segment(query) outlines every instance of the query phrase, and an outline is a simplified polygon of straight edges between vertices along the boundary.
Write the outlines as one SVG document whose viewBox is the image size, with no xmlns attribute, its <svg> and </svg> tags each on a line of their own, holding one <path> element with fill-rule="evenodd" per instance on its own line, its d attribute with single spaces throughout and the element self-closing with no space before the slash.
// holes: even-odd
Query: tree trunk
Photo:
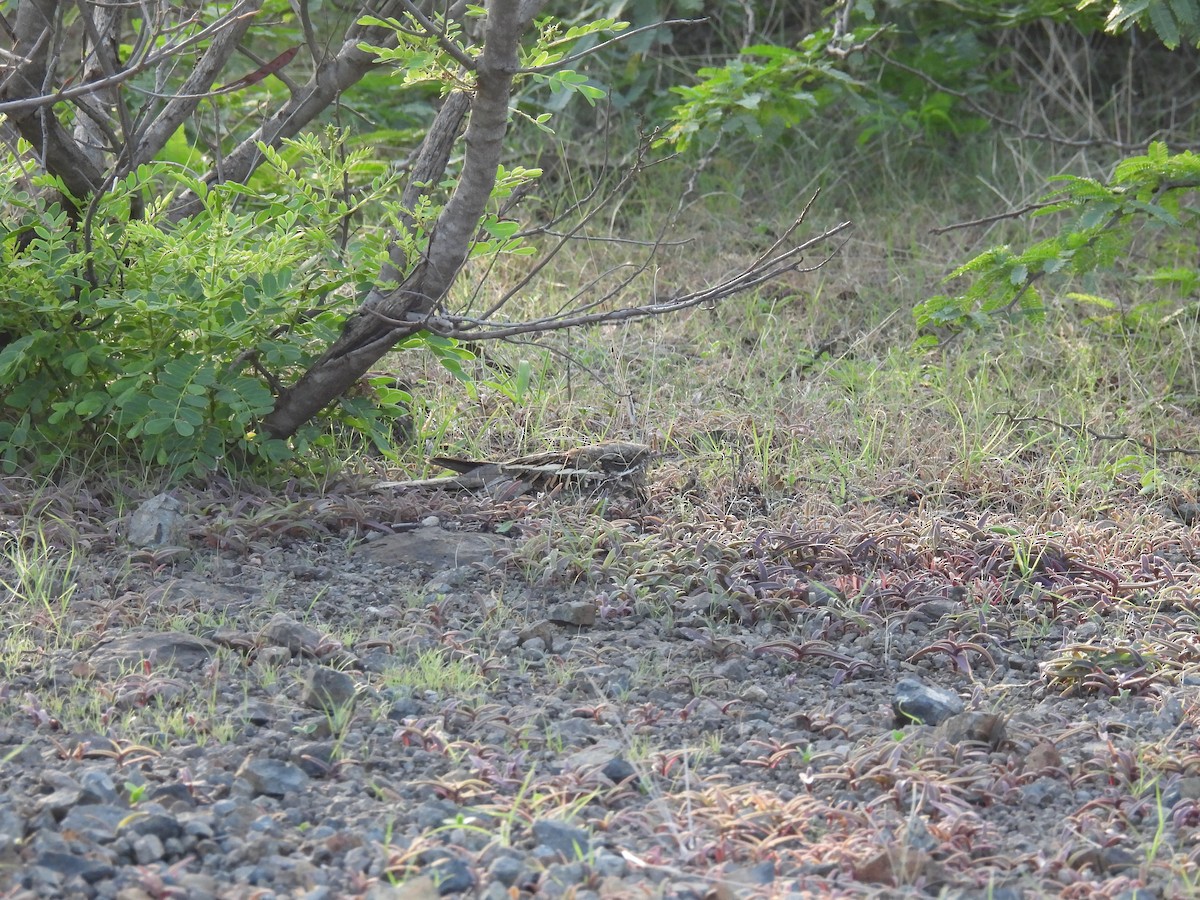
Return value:
<svg viewBox="0 0 1200 900">
<path fill-rule="evenodd" d="M 262 424 L 265 432 L 276 438 L 288 438 L 319 411 L 342 395 L 397 343 L 420 329 L 420 323 L 411 317 L 433 313 L 446 297 L 467 257 L 493 189 L 506 133 L 512 81 L 519 67 L 519 43 L 543 0 L 494 0 L 489 4 L 483 51 L 476 64 L 476 90 L 472 100 L 461 94 L 450 96 L 428 134 L 409 187 L 417 193 L 428 191 L 445 169 L 463 115 L 469 104 L 470 118 L 465 135 L 466 151 L 460 181 L 430 232 L 426 255 L 398 287 L 386 290 L 373 289 L 356 312 L 346 322 L 340 337 L 293 386 L 283 392 Z M 395 278 L 399 259 L 380 274 L 381 281 Z"/>
</svg>

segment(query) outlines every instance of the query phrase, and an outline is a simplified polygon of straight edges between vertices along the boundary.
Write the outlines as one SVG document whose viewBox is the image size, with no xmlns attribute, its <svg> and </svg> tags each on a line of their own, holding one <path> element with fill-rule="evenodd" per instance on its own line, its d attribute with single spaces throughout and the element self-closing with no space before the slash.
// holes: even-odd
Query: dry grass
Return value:
<svg viewBox="0 0 1200 900">
<path fill-rule="evenodd" d="M 446 452 L 507 456 L 606 438 L 646 440 L 662 452 L 645 507 L 519 499 L 500 509 L 446 498 L 378 498 L 350 478 L 321 491 L 214 482 L 197 500 L 206 517 L 198 538 L 213 548 L 249 556 L 279 542 L 358 536 L 436 511 L 474 528 L 516 524 L 526 537 L 513 571 L 547 593 L 579 588 L 595 599 L 601 622 L 652 622 L 677 656 L 649 659 L 630 690 L 661 683 L 689 700 L 681 710 L 597 694 L 570 715 L 613 724 L 637 777 L 615 785 L 585 766 L 541 770 L 534 761 L 559 752 L 554 733 L 487 696 L 505 662 L 489 650 L 493 624 L 467 626 L 436 604 L 404 610 L 443 641 L 424 660 L 452 659 L 458 686 L 443 715 L 404 724 L 395 740 L 446 761 L 423 782 L 435 795 L 469 807 L 503 843 L 540 817 L 573 818 L 626 843 L 637 867 L 693 878 L 716 867 L 771 861 L 803 873 L 814 890 L 860 896 L 918 889 L 955 896 L 1008 883 L 1039 893 L 1102 897 L 1151 885 L 1171 896 L 1195 889 L 1195 796 L 1164 806 L 1163 792 L 1200 773 L 1196 747 L 1200 710 L 1187 691 L 1200 674 L 1200 557 L 1193 530 L 1171 515 L 1195 497 L 1200 374 L 1195 362 L 1198 324 L 1189 316 L 1127 330 L 1055 303 L 1049 317 L 915 352 L 909 311 L 979 236 L 928 237 L 929 227 L 975 216 L 1000 180 L 1027 200 L 1026 171 L 996 156 L 996 171 L 972 184 L 892 192 L 888 206 L 863 200 L 869 184 L 841 183 L 815 211 L 814 229 L 849 214 L 858 227 L 839 254 L 821 269 L 710 309 L 673 318 L 557 336 L 544 345 L 489 346 L 479 380 L 501 379 L 527 359 L 535 376 L 524 398 L 481 384 L 472 397 L 431 362 L 401 360 L 424 403 L 410 475 L 422 474 L 423 456 Z M 804 197 L 812 179 L 735 190 L 745 171 L 717 171 L 682 219 L 697 241 L 670 253 L 635 291 L 687 286 L 719 276 L 753 255 L 772 225 L 791 216 L 763 195 Z M 972 709 L 1008 718 L 1008 741 L 951 743 L 929 729 L 881 729 L 852 698 L 886 696 L 889 683 L 905 672 L 950 682 L 970 697 Z M 712 766 L 732 752 L 723 737 L 687 731 L 688 718 L 704 710 L 733 722 L 743 686 L 713 686 L 712 669 L 737 657 L 774 663 L 780 684 L 814 699 L 777 728 L 805 736 L 745 741 L 736 774 Z M 146 487 L 64 485 L 30 507 L 14 491 L 0 514 L 44 526 L 9 549 L 5 572 L 19 569 L 19 552 L 112 546 L 111 512 Z M 22 642 L 10 655 L 40 652 L 64 629 L 61 584 L 50 582 L 4 612 Z M 523 298 L 523 313 L 550 309 L 627 250 L 598 243 L 575 249 L 552 285 Z M 472 819 L 409 835 L 388 852 L 387 875 L 400 879 L 422 872 L 421 854 L 473 829 Z M 94 602 L 90 638 L 161 614 L 124 597 L 119 577 Z M 21 714 L 99 727 L 105 706 L 68 696 L 40 699 L 31 692 Z M 1020 806 L 1021 792 L 1044 777 L 1066 785 L 1079 802 L 1039 815 Z M 547 693 L 586 681 L 580 670 L 610 651 L 599 640 L 589 653 L 545 668 Z M 204 726 L 219 739 L 226 734 L 215 708 L 186 721 L 156 721 L 159 731 Z M 1144 736 L 1117 716 L 1145 712 L 1179 724 Z M 380 684 L 428 684 L 445 666 L 382 674 Z M 140 754 L 135 722 L 102 722 L 123 737 L 114 753 Z M 663 201 L 651 193 L 622 209 L 628 228 Z M 174 562 L 139 553 L 129 570 L 145 576 Z M 120 690 L 151 690 L 146 673 L 128 673 Z"/>
</svg>

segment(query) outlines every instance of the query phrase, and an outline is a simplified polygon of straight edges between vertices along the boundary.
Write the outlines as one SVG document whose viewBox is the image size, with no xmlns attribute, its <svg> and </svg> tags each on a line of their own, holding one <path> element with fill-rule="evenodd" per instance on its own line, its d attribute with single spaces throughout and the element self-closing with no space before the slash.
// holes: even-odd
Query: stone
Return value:
<svg viewBox="0 0 1200 900">
<path fill-rule="evenodd" d="M 410 531 L 387 535 L 375 541 L 361 545 L 353 552 L 380 565 L 404 567 L 430 571 L 467 566 L 478 567 L 489 567 L 508 552 L 511 543 L 508 539 L 495 535 L 472 532 L 452 532 L 439 527 L 425 527 Z"/>
<path fill-rule="evenodd" d="M 997 749 L 1008 739 L 1003 717 L 994 714 L 974 711 L 957 714 L 943 721 L 937 728 L 937 735 L 952 744 L 958 744 L 964 742 L 974 742 L 988 745 L 992 749 Z"/>
<path fill-rule="evenodd" d="M 500 856 L 492 862 L 488 870 L 490 877 L 505 887 L 510 887 L 515 884 L 523 869 L 523 865 L 520 859 L 512 856 Z"/>
<path fill-rule="evenodd" d="M 184 540 L 184 521 L 179 500 L 166 493 L 160 493 L 139 505 L 130 518 L 127 534 L 128 541 L 134 546 L 145 549 L 180 545 Z"/>
<path fill-rule="evenodd" d="M 305 676 L 300 702 L 309 708 L 331 713 L 350 709 L 355 701 L 357 686 L 354 678 L 347 673 L 325 666 L 314 666 Z"/>
<path fill-rule="evenodd" d="M 470 866 L 463 859 L 449 858 L 433 864 L 427 872 L 432 876 L 437 889 L 438 896 L 469 891 L 475 887 L 476 881 Z"/>
<path fill-rule="evenodd" d="M 115 877 L 115 868 L 107 862 L 71 853 L 49 851 L 40 853 L 37 857 L 35 865 L 43 867 L 66 877 L 78 877 L 89 883 Z"/>
<path fill-rule="evenodd" d="M 548 620 L 556 624 L 578 627 L 588 627 L 594 625 L 596 621 L 596 604 L 591 601 L 572 601 L 552 605 L 547 612 Z"/>
<path fill-rule="evenodd" d="M 165 855 L 165 850 L 162 842 L 155 834 L 146 834 L 136 837 L 132 843 L 133 856 L 139 865 L 147 865 L 161 860 Z"/>
<path fill-rule="evenodd" d="M 259 634 L 259 639 L 263 645 L 285 648 L 293 655 L 303 654 L 313 656 L 323 641 L 322 633 L 297 621 L 284 613 L 278 613 L 265 625 Z"/>
<path fill-rule="evenodd" d="M 1062 758 L 1053 742 L 1047 741 L 1041 741 L 1032 747 L 1026 755 L 1024 761 L 1024 771 L 1035 772 L 1047 769 L 1063 769 L 1063 762 Z"/>
<path fill-rule="evenodd" d="M 893 707 L 896 727 L 901 727 L 915 723 L 920 724 L 937 725 L 949 718 L 962 712 L 964 707 L 962 699 L 954 692 L 924 683 L 914 678 L 904 678 L 897 683 L 893 698 Z"/>
<path fill-rule="evenodd" d="M 575 827 L 550 819 L 539 819 L 532 824 L 532 832 L 536 841 L 555 852 L 565 861 L 572 861 L 585 857 L 591 853 L 591 838 L 586 830 Z"/>
<path fill-rule="evenodd" d="M 90 654 L 89 663 L 95 672 L 112 677 L 140 667 L 147 661 L 154 670 L 166 668 L 193 670 L 209 663 L 219 648 L 213 641 L 181 632 L 151 632 L 122 635 L 98 645 Z"/>
<path fill-rule="evenodd" d="M 633 765 L 621 757 L 614 757 L 606 763 L 602 769 L 602 774 L 614 783 L 619 783 L 635 776 L 636 770 Z"/>
<path fill-rule="evenodd" d="M 108 843 L 116 839 L 118 830 L 121 824 L 130 813 L 128 809 L 118 806 L 103 804 L 78 805 L 67 813 L 60 824 L 60 831 L 65 832 L 76 832 L 88 840 L 98 843 Z"/>
<path fill-rule="evenodd" d="M 280 798 L 299 792 L 307 786 L 309 778 L 302 769 L 292 764 L 265 758 L 252 758 L 246 760 L 237 771 L 237 776 L 248 784 L 253 794 L 271 796 Z"/>
</svg>

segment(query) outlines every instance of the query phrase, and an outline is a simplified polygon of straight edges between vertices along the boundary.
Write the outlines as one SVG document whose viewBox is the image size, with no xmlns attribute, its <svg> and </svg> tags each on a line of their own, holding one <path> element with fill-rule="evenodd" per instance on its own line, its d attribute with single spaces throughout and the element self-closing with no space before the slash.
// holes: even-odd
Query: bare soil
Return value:
<svg viewBox="0 0 1200 900">
<path fill-rule="evenodd" d="M 862 498 L 835 501 L 827 485 L 711 487 L 685 461 L 652 473 L 647 498 L 526 497 L 500 502 L 435 492 L 374 492 L 362 484 L 317 492 L 222 484 L 180 494 L 188 526 L 178 546 L 139 551 L 124 541 L 128 510 L 141 499 L 85 484 L 32 495 L 15 479 L 0 489 L 0 527 L 9 550 L 27 545 L 35 522 L 55 550 L 44 561 L 75 586 L 63 608 L 21 596 L 11 553 L 0 560 L 7 643 L 0 670 L 0 895 L 8 897 L 635 897 L 1182 897 L 1194 891 L 1200 847 L 1199 559 L 1193 528 L 1133 486 L 1093 514 L 1023 521 L 1002 494 L 901 482 Z M 432 517 L 447 548 L 471 534 L 493 535 L 499 558 L 449 566 L 374 547 Z M 956 694 L 963 711 L 926 712 L 896 697 L 914 683 Z"/>
</svg>

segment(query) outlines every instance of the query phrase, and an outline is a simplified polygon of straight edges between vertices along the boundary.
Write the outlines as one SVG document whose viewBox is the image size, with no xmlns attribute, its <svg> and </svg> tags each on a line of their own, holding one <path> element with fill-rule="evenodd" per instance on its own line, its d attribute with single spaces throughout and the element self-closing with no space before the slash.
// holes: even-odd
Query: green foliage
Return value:
<svg viewBox="0 0 1200 900">
<path fill-rule="evenodd" d="M 702 135 L 707 138 L 730 133 L 772 141 L 785 130 L 795 126 L 851 91 L 862 89 L 863 85 L 841 69 L 836 60 L 825 51 L 833 34 L 827 29 L 804 38 L 797 48 L 768 45 L 758 45 L 744 49 L 742 55 L 720 67 L 701 68 L 698 73 L 700 80 L 696 85 L 672 88 L 684 101 L 674 110 L 672 123 L 664 138 L 684 148 Z M 854 36 L 865 40 L 879 30 L 873 27 Z"/>
<path fill-rule="evenodd" d="M 574 24 L 564 23 L 553 17 L 547 17 L 536 22 L 536 41 L 521 55 L 522 70 L 546 70 L 523 72 L 514 80 L 516 89 L 525 80 L 548 87 L 551 94 L 565 98 L 577 93 L 592 104 L 605 97 L 605 91 L 593 84 L 587 76 L 559 65 L 570 56 L 592 46 L 598 36 L 617 34 L 628 27 L 628 23 L 611 18 L 593 18 Z M 445 89 L 472 88 L 456 58 L 437 37 L 430 36 L 410 12 L 401 17 L 383 19 L 371 16 L 360 18 L 361 24 L 391 28 L 397 36 L 397 46 L 389 47 L 361 44 L 361 48 L 376 55 L 380 62 L 390 64 L 394 76 L 399 77 L 405 86 L 417 84 L 436 84 Z M 443 32 L 443 40 L 454 45 L 460 58 L 475 58 L 481 49 L 466 38 L 460 25 L 435 15 L 436 24 Z M 549 117 L 548 113 L 531 120 L 544 130 Z M 481 16 L 487 13 L 480 7 L 469 7 L 468 15 Z"/>
<path fill-rule="evenodd" d="M 1182 43 L 1200 46 L 1200 4 L 1195 0 L 1121 0 L 1112 4 L 1105 20 L 1105 30 L 1118 35 L 1136 24 L 1145 30 L 1154 32 L 1167 48 L 1175 49 Z M 1080 10 L 1107 7 L 1112 0 L 1083 0 L 1079 5 Z"/>
<path fill-rule="evenodd" d="M 0 221 L 17 223 L 0 237 L 0 290 L 7 300 L 0 308 L 0 467 L 9 472 L 21 464 L 46 470 L 72 455 L 134 447 L 143 460 L 181 475 L 208 472 L 230 459 L 279 463 L 330 441 L 331 421 L 326 418 L 287 443 L 257 434 L 256 422 L 273 407 L 275 394 L 335 338 L 356 297 L 373 282 L 388 251 L 383 229 L 362 230 L 356 222 L 367 208 L 373 220 L 397 225 L 393 174 L 363 179 L 367 152 L 342 153 L 340 134 L 299 138 L 279 153 L 263 146 L 269 164 L 252 187 L 230 184 L 210 187 L 167 164 L 144 166 L 98 200 L 83 223 L 74 223 L 57 204 L 47 205 L 18 188 L 19 165 L 12 156 L 0 161 Z M 404 414 L 408 397 L 381 379 L 329 415 L 381 444 L 390 439 L 392 420 Z M 203 198 L 203 212 L 177 224 L 166 221 L 165 210 L 174 192 L 187 187 Z M 458 361 L 457 348 L 418 339 L 411 343 Z M 131 217 L 134 199 L 149 198 L 142 218 Z"/>
<path fill-rule="evenodd" d="M 830 113 L 857 123 L 860 143 L 894 130 L 935 142 L 988 128 L 985 119 L 967 109 L 960 97 L 938 89 L 937 84 L 952 85 L 959 94 L 992 90 L 1000 76 L 993 69 L 998 12 L 987 3 L 949 10 L 944 5 L 878 4 L 858 2 L 848 20 L 851 27 L 843 33 L 831 25 L 809 33 L 790 46 L 763 44 L 748 47 L 722 66 L 700 68 L 696 85 L 671 88 L 683 100 L 672 113 L 673 124 L 665 137 L 683 147 L 704 135 L 727 134 L 770 140 Z"/>
<path fill-rule="evenodd" d="M 1155 142 L 1144 155 L 1123 159 L 1108 182 L 1070 176 L 1060 176 L 1061 186 L 1046 197 L 1048 204 L 1037 215 L 1068 214 L 1066 222 L 1054 235 L 1018 252 L 1007 246 L 991 248 L 950 273 L 950 279 L 968 276 L 973 280 L 965 292 L 956 296 L 938 295 L 916 306 L 915 315 L 918 326 L 984 327 L 997 313 L 1018 312 L 1037 317 L 1045 311 L 1041 283 L 1052 277 L 1058 280 L 1113 269 L 1127 254 L 1135 238 L 1147 228 L 1161 232 L 1156 243 L 1160 251 L 1174 257 L 1182 245 L 1195 257 L 1195 230 L 1200 214 L 1184 202 L 1200 188 L 1200 157 L 1191 152 L 1170 154 L 1165 144 Z M 1197 284 L 1197 273 L 1164 262 L 1152 279 L 1185 286 Z M 1116 309 L 1115 303 L 1092 294 L 1070 293 L 1068 298 Z"/>
<path fill-rule="evenodd" d="M 891 133 L 936 144 L 988 129 L 991 124 L 978 108 L 996 108 L 996 97 L 1011 91 L 1022 79 L 1011 60 L 1012 44 L 1004 32 L 1023 29 L 1036 42 L 1048 23 L 1074 30 L 1086 37 L 1103 29 L 1117 35 L 1137 23 L 1156 32 L 1167 47 L 1200 40 L 1200 0 L 1130 0 L 1126 2 L 1031 0 L 1016 3 L 987 0 L 919 4 L 869 0 L 854 0 L 828 8 L 839 24 L 812 30 L 798 40 L 747 47 L 736 58 L 699 70 L 696 84 L 670 88 L 681 100 L 674 110 L 667 138 L 682 148 L 702 136 L 729 134 L 768 141 L 812 123 L 827 130 L 826 116 L 857 124 L 860 144 Z M 1114 72 L 1095 70 L 1093 91 L 1114 78 Z"/>
</svg>

